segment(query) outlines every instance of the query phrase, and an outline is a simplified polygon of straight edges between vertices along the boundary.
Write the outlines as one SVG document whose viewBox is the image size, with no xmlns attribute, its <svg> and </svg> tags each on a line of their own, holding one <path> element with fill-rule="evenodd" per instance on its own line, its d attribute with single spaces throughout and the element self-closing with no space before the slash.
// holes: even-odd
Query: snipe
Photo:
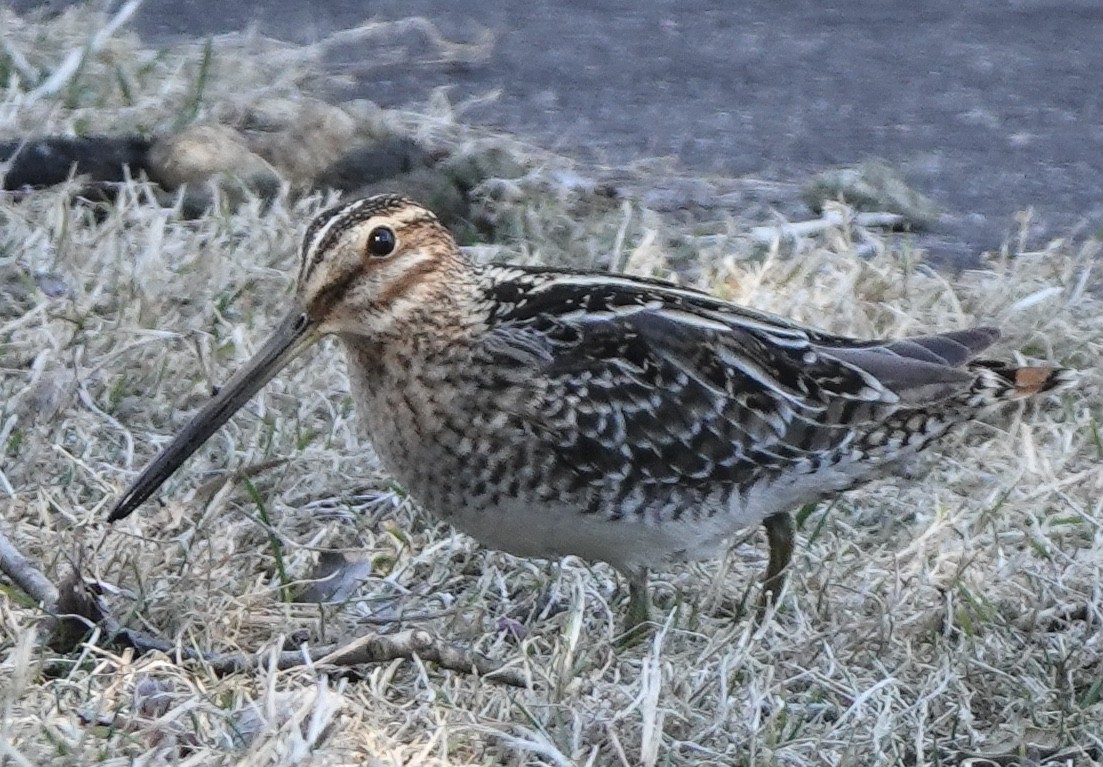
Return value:
<svg viewBox="0 0 1103 767">
<path fill-rule="evenodd" d="M 471 263 L 431 212 L 407 198 L 378 196 L 345 204 L 317 215 L 304 234 L 295 304 L 257 355 L 220 390 L 137 479 L 110 514 L 112 521 L 129 515 L 269 379 L 323 335 L 334 334 L 343 341 L 357 405 L 382 464 L 419 504 L 485 544 L 517 555 L 546 558 L 572 554 L 613 564 L 630 582 L 629 625 L 647 615 L 646 572 L 670 560 L 712 556 L 736 530 L 766 522 L 771 551 L 765 593 L 778 592 L 793 546 L 789 509 L 835 494 L 892 470 L 953 428 L 995 405 L 1045 392 L 1067 381 L 1067 370 L 974 359 L 999 336 L 986 327 L 898 340 L 859 340 L 835 336 L 663 282 L 612 274 Z"/>
</svg>

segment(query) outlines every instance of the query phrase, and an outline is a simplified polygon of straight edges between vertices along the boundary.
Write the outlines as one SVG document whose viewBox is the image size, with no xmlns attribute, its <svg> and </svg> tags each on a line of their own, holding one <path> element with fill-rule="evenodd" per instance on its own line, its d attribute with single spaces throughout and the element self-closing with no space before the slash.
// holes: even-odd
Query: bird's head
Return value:
<svg viewBox="0 0 1103 767">
<path fill-rule="evenodd" d="M 291 309 L 257 353 L 215 394 L 163 451 L 143 471 L 110 513 L 109 520 L 124 518 L 152 495 L 173 472 L 280 370 L 325 335 L 332 334 L 378 339 L 387 333 L 409 327 L 409 322 L 440 314 L 440 304 L 453 300 L 452 292 L 467 266 L 452 237 L 431 211 L 403 197 L 384 195 L 354 201 L 322 212 L 310 223 L 303 239 L 296 295 Z"/>
<path fill-rule="evenodd" d="M 308 322 L 321 334 L 345 334 L 376 337 L 413 315 L 422 314 L 444 296 L 466 264 L 452 237 L 431 211 L 408 199 L 394 196 L 377 196 L 355 201 L 323 212 L 312 221 L 303 237 L 297 294 Z"/>
</svg>

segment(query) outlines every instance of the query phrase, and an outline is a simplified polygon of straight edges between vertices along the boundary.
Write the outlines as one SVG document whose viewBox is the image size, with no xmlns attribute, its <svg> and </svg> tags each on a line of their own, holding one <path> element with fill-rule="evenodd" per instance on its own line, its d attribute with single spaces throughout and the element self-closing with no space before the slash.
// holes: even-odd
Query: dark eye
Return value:
<svg viewBox="0 0 1103 767">
<path fill-rule="evenodd" d="M 377 257 L 384 257 L 390 255 L 394 250 L 396 246 L 396 236 L 393 230 L 387 227 L 381 226 L 372 230 L 368 237 L 367 249 L 370 255 Z"/>
</svg>

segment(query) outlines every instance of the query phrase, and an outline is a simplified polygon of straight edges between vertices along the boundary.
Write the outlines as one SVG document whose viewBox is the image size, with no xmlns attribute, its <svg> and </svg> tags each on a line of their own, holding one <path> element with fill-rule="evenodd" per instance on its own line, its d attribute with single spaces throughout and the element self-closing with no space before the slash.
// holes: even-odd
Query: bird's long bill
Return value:
<svg viewBox="0 0 1103 767">
<path fill-rule="evenodd" d="M 282 320 L 273 334 L 262 347 L 204 406 L 162 452 L 146 467 L 111 511 L 109 521 L 125 518 L 154 493 L 172 473 L 261 388 L 292 360 L 316 342 L 321 336 L 316 325 L 301 308 L 297 308 Z"/>
</svg>

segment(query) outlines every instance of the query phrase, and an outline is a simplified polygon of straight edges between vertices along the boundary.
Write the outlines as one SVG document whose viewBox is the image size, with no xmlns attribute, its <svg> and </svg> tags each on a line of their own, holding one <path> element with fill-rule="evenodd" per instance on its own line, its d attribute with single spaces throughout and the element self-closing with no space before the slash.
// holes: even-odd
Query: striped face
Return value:
<svg viewBox="0 0 1103 767">
<path fill-rule="evenodd" d="M 112 510 L 109 520 L 122 519 L 139 506 L 198 448 L 280 370 L 327 333 L 351 333 L 373 337 L 393 325 L 396 319 L 434 305 L 430 294 L 450 289 L 448 268 L 463 264 L 452 238 L 432 213 L 411 201 L 396 196 L 379 196 L 353 202 L 321 213 L 308 227 L 302 247 L 297 300 L 260 349 L 208 402 L 144 470 Z M 430 279 L 436 272 L 441 279 Z"/>
<path fill-rule="evenodd" d="M 324 333 L 351 333 L 370 334 L 386 327 L 394 316 L 403 314 L 404 308 L 416 306 L 436 281 L 429 278 L 435 273 L 446 271 L 455 261 L 457 252 L 454 240 L 433 213 L 410 200 L 395 196 L 375 196 L 332 208 L 319 214 L 309 226 L 303 240 L 297 292 L 309 318 Z"/>
</svg>

